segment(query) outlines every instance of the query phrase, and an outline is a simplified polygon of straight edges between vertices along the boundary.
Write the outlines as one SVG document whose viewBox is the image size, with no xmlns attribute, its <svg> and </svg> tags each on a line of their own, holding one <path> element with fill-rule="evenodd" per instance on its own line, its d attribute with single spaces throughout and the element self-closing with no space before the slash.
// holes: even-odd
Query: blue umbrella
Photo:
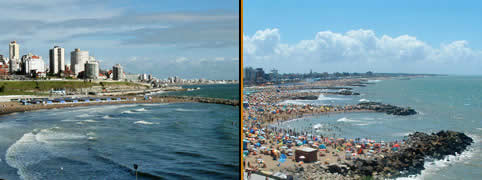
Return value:
<svg viewBox="0 0 482 180">
<path fill-rule="evenodd" d="M 326 149 L 326 146 L 323 144 L 322 144 L 318 147 L 321 149 Z"/>
<path fill-rule="evenodd" d="M 285 154 L 281 154 L 280 159 L 278 160 L 280 163 L 284 163 L 285 162 L 287 157 L 286 156 Z"/>
</svg>

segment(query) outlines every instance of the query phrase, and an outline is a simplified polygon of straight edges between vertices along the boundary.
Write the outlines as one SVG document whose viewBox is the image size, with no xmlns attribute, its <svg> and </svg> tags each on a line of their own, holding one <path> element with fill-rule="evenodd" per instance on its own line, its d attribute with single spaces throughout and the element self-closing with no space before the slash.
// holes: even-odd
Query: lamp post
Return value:
<svg viewBox="0 0 482 180">
<path fill-rule="evenodd" d="M 137 164 L 133 164 L 135 170 L 136 180 L 137 180 L 137 173 L 138 165 Z"/>
</svg>

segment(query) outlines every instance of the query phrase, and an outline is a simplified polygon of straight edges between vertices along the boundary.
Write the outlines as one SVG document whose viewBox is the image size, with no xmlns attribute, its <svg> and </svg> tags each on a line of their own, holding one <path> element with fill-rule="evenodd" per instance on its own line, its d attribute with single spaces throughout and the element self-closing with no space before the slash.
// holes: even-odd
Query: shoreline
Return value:
<svg viewBox="0 0 482 180">
<path fill-rule="evenodd" d="M 125 97 L 129 97 L 130 100 L 135 97 L 140 99 L 135 100 L 117 101 L 110 101 L 78 103 L 49 104 L 41 104 L 23 105 L 19 102 L 0 102 L 0 116 L 8 115 L 13 113 L 26 112 L 47 109 L 55 109 L 73 107 L 92 106 L 107 105 L 130 104 L 142 104 L 165 103 L 178 103 L 191 102 L 204 103 L 219 104 L 235 106 L 239 106 L 239 101 L 235 100 L 214 98 L 204 97 L 198 97 L 176 96 L 166 96 L 158 97 L 154 96 L 149 100 L 145 100 L 140 96 L 122 96 Z M 90 97 L 95 97 L 94 95 Z"/>
</svg>

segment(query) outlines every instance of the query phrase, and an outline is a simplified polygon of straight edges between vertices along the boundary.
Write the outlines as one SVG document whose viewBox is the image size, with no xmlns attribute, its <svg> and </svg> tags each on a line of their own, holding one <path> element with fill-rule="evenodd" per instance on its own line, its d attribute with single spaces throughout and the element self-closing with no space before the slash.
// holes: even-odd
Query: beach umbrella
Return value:
<svg viewBox="0 0 482 180">
<path fill-rule="evenodd" d="M 280 159 L 278 160 L 280 163 L 284 163 L 285 162 L 287 157 L 286 156 L 285 154 L 281 154 L 280 157 Z"/>
<path fill-rule="evenodd" d="M 326 149 L 326 145 L 324 144 L 322 144 L 318 147 L 321 149 Z"/>
</svg>

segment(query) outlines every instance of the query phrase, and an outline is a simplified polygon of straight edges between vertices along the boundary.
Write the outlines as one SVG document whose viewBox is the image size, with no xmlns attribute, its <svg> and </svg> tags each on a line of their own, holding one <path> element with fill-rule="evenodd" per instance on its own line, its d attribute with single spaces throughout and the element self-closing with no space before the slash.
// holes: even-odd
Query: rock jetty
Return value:
<svg viewBox="0 0 482 180">
<path fill-rule="evenodd" d="M 226 105 L 239 106 L 239 100 L 226 99 L 218 98 L 203 97 L 191 96 L 160 96 L 160 98 L 175 98 L 175 99 L 191 101 L 203 103 L 223 104 Z"/>
<path fill-rule="evenodd" d="M 297 96 L 289 97 L 289 99 L 296 100 L 317 100 L 318 98 L 318 96 L 312 95 L 308 95 L 304 96 L 301 95 Z"/>
<path fill-rule="evenodd" d="M 376 157 L 365 159 L 355 159 L 355 161 L 348 163 L 327 165 L 315 164 L 303 172 L 294 172 L 304 179 L 308 177 L 317 179 L 335 177 L 345 179 L 360 179 L 364 178 L 375 179 L 379 179 L 403 177 L 419 174 L 424 168 L 424 163 L 426 159 L 439 160 L 449 155 L 456 155 L 462 153 L 467 147 L 473 143 L 473 139 L 463 133 L 451 131 L 439 131 L 441 132 L 429 134 L 418 132 L 410 134 L 405 142 L 406 146 L 397 152 L 386 154 L 386 156 Z"/>
<path fill-rule="evenodd" d="M 351 90 L 342 90 L 338 92 L 325 92 L 326 94 L 330 94 L 345 95 L 360 95 L 360 93 L 349 91 Z"/>
<path fill-rule="evenodd" d="M 378 112 L 384 112 L 388 114 L 404 116 L 417 114 L 417 112 L 413 109 L 409 107 L 407 108 L 400 107 L 392 105 L 380 103 L 378 102 L 362 102 L 357 105 L 362 109 L 372 110 Z"/>
</svg>

